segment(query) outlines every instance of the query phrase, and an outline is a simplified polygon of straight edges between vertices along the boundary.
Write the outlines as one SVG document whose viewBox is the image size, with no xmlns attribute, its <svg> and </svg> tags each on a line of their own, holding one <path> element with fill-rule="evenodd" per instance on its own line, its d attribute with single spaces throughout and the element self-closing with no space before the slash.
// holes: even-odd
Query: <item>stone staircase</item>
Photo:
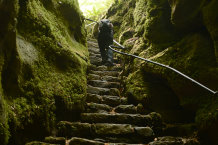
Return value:
<svg viewBox="0 0 218 145">
<path fill-rule="evenodd" d="M 58 125 L 58 135 L 63 136 L 67 138 L 72 138 L 68 141 L 70 145 L 71 144 L 91 144 L 95 145 L 106 144 L 128 144 L 135 143 L 140 144 L 140 143 L 144 144 L 149 142 L 153 140 L 155 136 L 154 134 L 153 126 L 159 124 L 161 125 L 161 119 L 159 114 L 153 113 L 146 115 L 140 113 L 140 107 L 128 104 L 126 98 L 122 98 L 119 94 L 120 84 L 120 80 L 119 75 L 121 68 L 119 63 L 112 67 L 108 67 L 101 64 L 101 56 L 96 43 L 89 42 L 89 48 L 91 65 L 89 70 L 87 90 L 87 101 L 86 109 L 85 113 L 81 114 L 80 122 L 73 122 L 61 121 Z"/>
<path fill-rule="evenodd" d="M 27 145 L 49 145 L 54 144 L 65 145 L 119 145 L 136 144 L 163 145 L 193 145 L 191 144 L 185 144 L 190 141 L 184 138 L 168 137 L 156 138 L 162 130 L 163 124 L 161 120 L 161 116 L 157 113 L 153 112 L 147 114 L 147 113 L 140 104 L 136 106 L 128 103 L 126 98 L 120 96 L 120 81 L 119 74 L 121 70 L 121 66 L 118 64 L 112 67 L 108 67 L 101 64 L 101 58 L 99 50 L 96 42 L 89 42 L 89 48 L 91 65 L 89 71 L 88 78 L 87 91 L 86 108 L 85 112 L 81 114 L 80 121 L 77 122 L 61 121 L 57 124 L 57 128 L 58 132 L 57 137 L 46 137 L 44 143 L 40 142 L 32 142 Z"/>
</svg>

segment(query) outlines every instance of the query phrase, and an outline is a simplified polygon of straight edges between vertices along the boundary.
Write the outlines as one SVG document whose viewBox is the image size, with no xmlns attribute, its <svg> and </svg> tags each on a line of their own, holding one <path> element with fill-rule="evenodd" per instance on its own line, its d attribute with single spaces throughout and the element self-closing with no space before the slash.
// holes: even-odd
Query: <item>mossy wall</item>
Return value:
<svg viewBox="0 0 218 145">
<path fill-rule="evenodd" d="M 9 0 L 1 0 L 0 5 L 0 65 L 0 143 L 4 145 L 8 143 L 11 144 L 21 145 L 30 140 L 37 140 L 51 133 L 56 134 L 53 130 L 56 121 L 61 119 L 70 120 L 75 119 L 79 113 L 83 110 L 86 93 L 86 70 L 88 62 L 88 51 L 86 47 L 86 33 L 84 27 L 83 17 L 80 11 L 77 0 Z"/>
<path fill-rule="evenodd" d="M 216 0 L 207 1 L 205 0 L 195 0 L 191 1 L 185 0 L 117 0 L 113 6 L 108 11 L 105 17 L 110 19 L 114 25 L 115 33 L 115 38 L 128 48 L 124 51 L 168 65 L 184 73 L 210 88 L 213 90 L 218 90 L 217 41 L 218 19 L 218 12 L 217 10 L 218 4 Z M 161 113 L 166 122 L 194 122 L 198 124 L 199 128 L 199 134 L 205 134 L 200 137 L 211 141 L 211 143 L 217 143 L 214 134 L 217 134 L 218 114 L 217 110 L 218 104 L 218 98 L 214 96 L 210 93 L 186 79 L 167 69 L 145 62 L 127 57 L 123 57 L 125 66 L 124 74 L 126 78 L 125 82 L 125 92 L 131 102 L 136 103 L 143 103 L 147 109 Z"/>
</svg>

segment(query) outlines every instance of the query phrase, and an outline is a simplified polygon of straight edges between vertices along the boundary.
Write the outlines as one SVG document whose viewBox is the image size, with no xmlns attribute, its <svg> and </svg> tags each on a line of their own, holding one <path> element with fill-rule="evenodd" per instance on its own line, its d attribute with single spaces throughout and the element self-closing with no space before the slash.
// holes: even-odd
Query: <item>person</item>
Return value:
<svg viewBox="0 0 218 145">
<path fill-rule="evenodd" d="M 98 44 L 99 46 L 102 59 L 102 64 L 109 66 L 113 66 L 113 52 L 110 48 L 109 50 L 109 46 L 113 44 L 113 26 L 109 19 L 104 19 L 100 21 L 99 26 L 99 32 L 97 40 L 98 40 Z"/>
</svg>

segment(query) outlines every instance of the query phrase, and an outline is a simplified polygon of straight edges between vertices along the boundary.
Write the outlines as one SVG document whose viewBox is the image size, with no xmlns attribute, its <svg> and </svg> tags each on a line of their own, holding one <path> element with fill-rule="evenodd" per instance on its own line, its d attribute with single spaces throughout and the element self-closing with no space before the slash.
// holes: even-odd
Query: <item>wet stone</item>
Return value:
<svg viewBox="0 0 218 145">
<path fill-rule="evenodd" d="M 92 94 L 88 93 L 87 95 L 86 102 L 90 102 L 99 103 L 106 104 L 113 107 L 114 106 L 116 106 L 120 104 L 121 102 L 120 97 L 116 96 L 103 95 L 101 96 L 96 94 Z"/>
<path fill-rule="evenodd" d="M 102 80 L 113 82 L 119 82 L 121 80 L 117 77 L 109 76 L 102 76 L 101 79 Z"/>
<path fill-rule="evenodd" d="M 88 51 L 89 49 L 89 53 L 90 52 L 97 54 L 100 54 L 100 52 L 98 48 L 93 47 L 89 47 Z"/>
<path fill-rule="evenodd" d="M 114 111 L 120 113 L 136 114 L 137 113 L 137 109 L 136 106 L 132 105 L 120 105 L 116 107 Z"/>
<path fill-rule="evenodd" d="M 152 119 L 149 115 L 131 114 L 117 114 L 99 113 L 82 113 L 81 116 L 81 120 L 82 122 L 97 123 L 112 123 L 123 124 L 121 123 L 128 124 L 132 124 L 140 126 L 150 126 L 151 124 L 151 119 Z"/>
<path fill-rule="evenodd" d="M 91 71 L 90 73 L 102 76 L 109 76 L 118 77 L 119 73 L 118 71 Z"/>
<path fill-rule="evenodd" d="M 57 126 L 58 128 L 58 136 L 70 137 L 74 136 L 75 137 L 89 137 L 91 133 L 90 131 L 91 129 L 91 125 L 88 123 L 72 122 L 62 121 L 60 122 L 59 122 Z"/>
<path fill-rule="evenodd" d="M 32 141 L 34 142 L 27 143 L 24 145 L 60 145 L 58 144 L 53 144 L 42 142 L 36 141 Z"/>
<path fill-rule="evenodd" d="M 101 80 L 101 76 L 93 74 L 89 74 L 87 79 L 90 80 Z"/>
<path fill-rule="evenodd" d="M 113 136 L 120 135 L 118 136 L 123 135 L 134 134 L 134 129 L 131 125 L 127 124 L 95 124 L 92 129 L 95 133 L 96 135 L 101 136 Z"/>
<path fill-rule="evenodd" d="M 150 138 L 148 137 L 153 138 L 154 137 L 154 133 L 152 129 L 149 127 L 135 127 L 135 130 L 137 134 L 138 135 L 142 137 L 143 137 Z"/>
<path fill-rule="evenodd" d="M 179 137 L 166 136 L 164 137 L 159 137 L 154 141 L 149 143 L 149 145 L 200 145 L 198 141 L 193 139 L 187 139 Z"/>
<path fill-rule="evenodd" d="M 97 113 L 106 112 L 110 112 L 112 109 L 113 108 L 105 104 L 90 103 L 87 103 L 86 111 L 89 113 Z"/>
<path fill-rule="evenodd" d="M 45 140 L 45 142 L 54 144 L 65 145 L 66 143 L 66 139 L 63 137 L 55 137 L 49 136 L 51 137 L 46 137 Z"/>
<path fill-rule="evenodd" d="M 90 62 L 93 64 L 97 65 L 101 65 L 102 64 L 102 60 L 99 58 L 97 59 L 90 59 Z"/>
<path fill-rule="evenodd" d="M 118 89 L 116 88 L 110 88 L 110 92 L 109 95 L 115 96 L 119 96 L 120 93 Z"/>
<path fill-rule="evenodd" d="M 119 71 L 123 68 L 120 67 L 120 65 L 111 66 L 111 67 L 103 65 L 98 66 L 96 67 L 97 66 L 93 67 L 92 66 L 93 70 L 98 71 Z"/>
<path fill-rule="evenodd" d="M 70 141 L 69 139 L 69 145 L 104 145 L 104 143 L 99 141 L 91 140 L 82 138 L 74 137 L 73 138 L 72 137 Z"/>
<path fill-rule="evenodd" d="M 124 105 L 128 105 L 128 99 L 126 97 L 122 97 L 121 100 L 121 104 Z"/>
<path fill-rule="evenodd" d="M 99 80 L 92 80 L 88 81 L 88 84 L 95 87 L 110 88 L 119 88 L 120 84 L 117 82 L 111 82 Z"/>
<path fill-rule="evenodd" d="M 89 103 L 91 102 L 96 103 L 101 103 L 102 99 L 102 96 L 95 94 L 93 94 L 87 93 L 86 102 Z"/>
<path fill-rule="evenodd" d="M 87 93 L 95 94 L 102 95 L 109 95 L 110 93 L 110 89 L 104 88 L 95 87 L 88 85 L 87 88 Z"/>
<path fill-rule="evenodd" d="M 100 103 L 106 104 L 112 106 L 116 106 L 120 104 L 121 102 L 120 97 L 116 96 L 109 96 L 106 95 L 102 96 L 102 102 Z"/>
</svg>

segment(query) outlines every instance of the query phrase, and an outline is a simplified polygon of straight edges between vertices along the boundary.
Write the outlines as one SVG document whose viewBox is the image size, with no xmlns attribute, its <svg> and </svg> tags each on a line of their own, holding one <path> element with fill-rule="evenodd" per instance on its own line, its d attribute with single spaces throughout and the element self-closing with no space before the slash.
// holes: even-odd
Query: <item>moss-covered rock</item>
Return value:
<svg viewBox="0 0 218 145">
<path fill-rule="evenodd" d="M 169 3 L 171 7 L 171 20 L 174 26 L 183 30 L 184 31 L 193 31 L 200 27 L 202 27 L 202 23 L 201 10 L 204 5 L 206 0 L 191 0 L 193 1 L 185 0 L 169 0 Z"/>
<path fill-rule="evenodd" d="M 218 28 L 217 26 L 218 22 L 218 18 L 217 11 L 218 1 L 214 0 L 212 0 L 210 3 L 203 8 L 203 14 L 204 22 L 214 42 L 215 51 L 216 55 L 216 59 L 218 63 Z"/>
<path fill-rule="evenodd" d="M 126 13 L 121 13 L 126 10 L 126 5 L 134 1 L 130 0 L 124 1 L 121 0 L 118 4 L 114 5 L 110 8 L 106 17 L 111 19 L 115 24 L 115 37 L 121 40 L 127 48 L 125 51 L 172 67 L 184 73 L 200 82 L 213 90 L 218 90 L 217 85 L 218 80 L 217 59 L 217 21 L 217 9 L 218 4 L 216 0 L 207 1 L 203 0 L 198 1 L 196 0 L 191 1 L 185 0 L 163 0 L 159 1 L 153 0 L 136 0 L 136 4 L 131 7 L 132 14 L 132 18 L 127 20 L 122 17 Z M 214 98 L 213 94 L 175 73 L 167 69 L 148 63 L 128 57 L 123 57 L 125 66 L 123 73 L 126 79 L 124 82 L 126 94 L 130 102 L 137 104 L 141 102 L 146 109 L 160 112 L 165 121 L 174 122 L 194 122 L 198 124 L 202 140 L 210 141 L 211 144 L 216 144 L 215 137 L 211 134 L 217 134 L 217 104 L 217 99 L 213 100 Z M 133 37 L 125 37 L 126 31 L 131 29 L 134 32 Z"/>
<path fill-rule="evenodd" d="M 18 145 L 34 139 L 41 139 L 52 131 L 57 120 L 64 116 L 66 120 L 75 119 L 78 113 L 82 111 L 84 107 L 86 92 L 86 69 L 88 62 L 88 51 L 86 47 L 86 33 L 84 27 L 83 17 L 80 11 L 77 0 L 59 0 L 61 1 L 51 0 L 46 1 L 40 0 L 16 0 L 10 1 L 3 0 L 0 4 L 0 21 L 4 23 L 0 23 L 0 52 L 0 71 L 1 77 L 0 92 L 1 96 L 0 103 L 0 142 L 6 144 L 9 137 L 9 132 L 11 136 L 9 143 Z M 69 113 L 71 115 L 65 115 Z M 9 123 L 9 131 L 8 130 Z"/>
</svg>

